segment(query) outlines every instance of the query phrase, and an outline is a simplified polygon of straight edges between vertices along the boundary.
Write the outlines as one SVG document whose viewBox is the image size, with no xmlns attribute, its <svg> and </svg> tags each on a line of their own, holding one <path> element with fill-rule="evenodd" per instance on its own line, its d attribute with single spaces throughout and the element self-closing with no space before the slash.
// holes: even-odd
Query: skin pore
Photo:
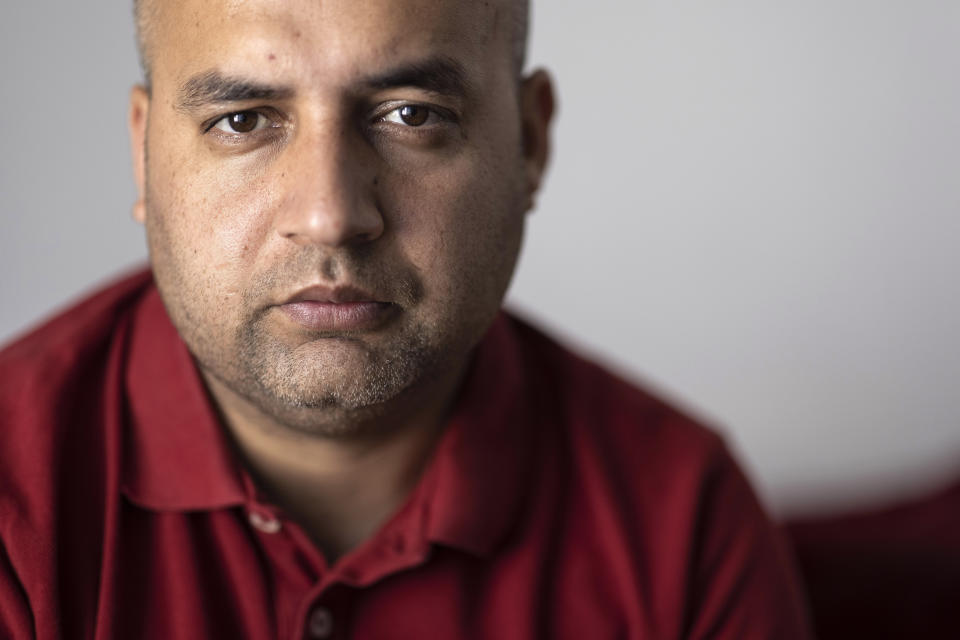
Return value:
<svg viewBox="0 0 960 640">
<path fill-rule="evenodd" d="M 145 224 L 153 271 L 169 316 L 190 349 L 244 463 L 263 490 L 301 523 L 330 558 L 338 557 L 371 535 L 400 505 L 418 479 L 456 394 L 471 352 L 498 311 L 519 253 L 526 211 L 531 208 L 547 159 L 547 132 L 553 109 L 552 88 L 543 71 L 518 80 L 515 43 L 516 3 L 511 0 L 469 3 L 452 0 L 186 0 L 147 3 L 141 24 L 151 89 L 134 88 L 129 109 L 134 168 L 141 196 L 133 215 Z"/>
</svg>

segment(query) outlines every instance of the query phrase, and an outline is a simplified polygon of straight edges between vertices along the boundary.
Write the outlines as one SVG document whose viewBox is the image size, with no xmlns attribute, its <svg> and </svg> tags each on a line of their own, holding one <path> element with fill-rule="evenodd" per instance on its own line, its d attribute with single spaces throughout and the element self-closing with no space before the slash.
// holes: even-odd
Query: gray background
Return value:
<svg viewBox="0 0 960 640">
<path fill-rule="evenodd" d="M 510 298 L 511 305 L 633 378 L 646 382 L 724 430 L 770 505 L 781 513 L 845 508 L 918 493 L 960 472 L 960 366 L 958 273 L 960 269 L 960 4 L 953 0 L 851 0 L 568 2 L 541 0 L 535 10 L 531 61 L 554 70 L 561 104 L 552 174 L 530 225 L 527 247 Z M 138 78 L 129 5 L 119 2 L 6 2 L 0 26 L 0 216 L 0 340 L 8 340 L 79 293 L 144 259 L 143 233 L 128 217 L 134 194 L 128 161 L 125 119 L 127 89 Z"/>
</svg>

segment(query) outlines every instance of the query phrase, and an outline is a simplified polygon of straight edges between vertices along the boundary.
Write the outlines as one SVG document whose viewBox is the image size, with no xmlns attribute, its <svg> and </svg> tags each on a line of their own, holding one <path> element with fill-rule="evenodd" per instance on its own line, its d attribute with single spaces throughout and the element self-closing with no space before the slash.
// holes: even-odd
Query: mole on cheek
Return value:
<svg viewBox="0 0 960 640">
<path fill-rule="evenodd" d="M 274 61 L 276 58 L 275 54 L 271 53 L 268 56 L 268 60 L 270 61 Z"/>
</svg>

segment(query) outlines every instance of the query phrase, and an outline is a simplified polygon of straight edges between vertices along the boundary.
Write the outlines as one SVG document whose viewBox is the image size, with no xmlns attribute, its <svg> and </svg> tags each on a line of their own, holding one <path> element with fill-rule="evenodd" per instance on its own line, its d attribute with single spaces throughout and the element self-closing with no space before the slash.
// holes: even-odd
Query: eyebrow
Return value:
<svg viewBox="0 0 960 640">
<path fill-rule="evenodd" d="M 190 111 L 211 104 L 250 101 L 256 100 L 269 101 L 289 98 L 293 93 L 292 88 L 267 85 L 234 76 L 224 75 L 217 71 L 210 70 L 193 76 L 180 88 L 176 106 L 180 110 Z"/>
<path fill-rule="evenodd" d="M 208 105 L 236 102 L 283 100 L 295 94 L 292 87 L 265 84 L 236 76 L 226 75 L 214 69 L 191 76 L 180 88 L 175 106 L 180 111 L 193 111 Z M 462 65 L 454 59 L 447 57 L 437 57 L 401 65 L 392 69 L 363 78 L 359 84 L 367 89 L 380 90 L 402 87 L 417 87 L 436 94 L 452 97 L 462 97 L 472 93 L 473 88 Z"/>
<path fill-rule="evenodd" d="M 402 87 L 417 87 L 443 96 L 460 97 L 473 93 L 473 88 L 462 65 L 451 57 L 441 56 L 402 65 L 382 73 L 368 77 L 361 83 L 368 87 L 380 90 Z"/>
</svg>

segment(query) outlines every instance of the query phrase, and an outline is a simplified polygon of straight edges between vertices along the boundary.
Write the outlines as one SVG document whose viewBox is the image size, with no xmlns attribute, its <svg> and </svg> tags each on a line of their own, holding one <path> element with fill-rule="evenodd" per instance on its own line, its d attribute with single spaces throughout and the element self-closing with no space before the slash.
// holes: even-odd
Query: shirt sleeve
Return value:
<svg viewBox="0 0 960 640">
<path fill-rule="evenodd" d="M 780 531 L 770 521 L 762 509 L 742 473 L 724 447 L 705 477 L 696 532 L 686 638 L 692 640 L 809 640 L 812 635 L 792 556 Z"/>
</svg>

